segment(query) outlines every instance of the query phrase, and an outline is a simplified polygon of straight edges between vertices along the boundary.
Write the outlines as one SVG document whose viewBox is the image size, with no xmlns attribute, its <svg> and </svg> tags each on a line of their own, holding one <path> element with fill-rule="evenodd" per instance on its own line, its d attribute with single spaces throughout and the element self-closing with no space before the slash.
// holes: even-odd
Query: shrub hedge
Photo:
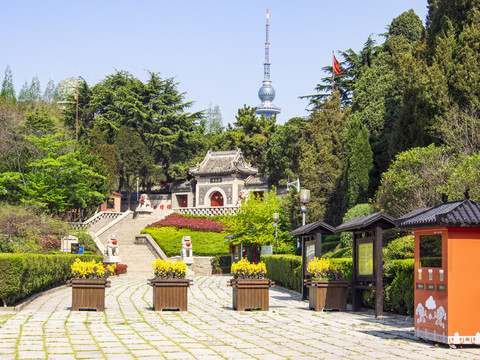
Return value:
<svg viewBox="0 0 480 360">
<path fill-rule="evenodd" d="M 174 227 L 149 227 L 141 231 L 142 234 L 146 233 L 150 234 L 168 257 L 181 255 L 180 254 L 183 236 L 190 236 L 192 241 L 192 249 L 194 256 L 204 256 L 227 255 L 229 254 L 229 245 L 225 241 L 225 234 L 223 233 L 200 231 L 195 231 L 188 229 L 178 229 Z"/>
<path fill-rule="evenodd" d="M 279 285 L 296 291 L 301 292 L 302 281 L 301 266 L 302 259 L 301 256 L 291 255 L 262 255 L 260 260 L 265 263 L 267 270 L 267 278 L 272 280 Z"/>
<path fill-rule="evenodd" d="M 384 310 L 393 312 L 399 314 L 405 314 L 412 315 L 414 306 L 414 259 L 388 261 L 384 266 L 383 282 L 384 286 Z M 260 258 L 266 265 L 268 278 L 274 281 L 279 285 L 296 291 L 301 292 L 301 256 L 289 255 L 265 255 Z M 353 263 L 351 258 L 330 258 L 331 262 L 340 264 L 345 280 L 352 280 L 352 271 Z M 364 305 L 373 308 L 375 299 L 372 291 L 365 291 L 362 297 Z"/>
<path fill-rule="evenodd" d="M 19 300 L 23 299 L 33 294 L 65 283 L 67 279 L 71 276 L 71 265 L 78 256 L 85 261 L 89 261 L 94 258 L 97 261 L 103 261 L 103 257 L 99 256 L 81 255 L 48 255 L 26 254 L 0 254 L 0 299 L 2 299 L 4 306 L 13 305 Z"/>
</svg>

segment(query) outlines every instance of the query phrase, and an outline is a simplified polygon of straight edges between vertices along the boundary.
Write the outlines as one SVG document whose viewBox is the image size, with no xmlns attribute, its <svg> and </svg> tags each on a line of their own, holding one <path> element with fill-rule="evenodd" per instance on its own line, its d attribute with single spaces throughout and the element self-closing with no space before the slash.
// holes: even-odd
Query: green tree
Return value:
<svg viewBox="0 0 480 360">
<path fill-rule="evenodd" d="M 51 79 L 50 79 L 47 84 L 43 95 L 43 101 L 47 103 L 48 104 L 53 104 L 55 101 L 54 96 L 55 88 L 55 84 L 53 80 Z"/>
<path fill-rule="evenodd" d="M 68 210 L 95 207 L 104 202 L 107 194 L 107 189 L 104 176 L 95 171 L 92 167 L 85 163 L 78 151 L 72 151 L 72 143 L 64 140 L 62 134 L 46 135 L 39 138 L 32 136 L 23 136 L 30 145 L 28 152 L 30 156 L 22 172 L 5 172 L 0 175 L 0 186 L 7 190 L 3 199 L 12 204 L 24 202 L 40 206 L 49 212 L 63 213 Z"/>
<path fill-rule="evenodd" d="M 407 85 L 403 100 L 403 108 L 395 125 L 391 148 L 392 154 L 416 146 L 425 146 L 431 143 L 444 144 L 444 119 L 453 116 L 457 118 L 463 117 L 463 113 L 472 109 L 477 109 L 480 105 L 480 85 L 478 81 L 480 77 L 480 60 L 478 39 L 480 35 L 480 5 L 477 1 L 449 0 L 429 1 L 429 12 L 425 37 L 419 42 L 410 56 L 405 56 L 400 59 L 398 70 Z"/>
<path fill-rule="evenodd" d="M 92 99 L 88 104 L 93 108 L 94 121 L 107 136 L 107 143 L 115 143 L 120 127 L 124 125 L 129 127 L 139 135 L 157 165 L 161 167 L 173 178 L 185 175 L 189 165 L 205 149 L 205 143 L 202 138 L 203 130 L 199 128 L 199 123 L 202 116 L 202 112 L 190 114 L 186 111 L 193 103 L 184 101 L 184 94 L 179 92 L 173 78 L 162 79 L 159 74 L 151 73 L 148 81 L 144 84 L 126 71 L 119 71 L 103 80 L 92 88 Z M 181 169 L 181 175 L 170 169 L 172 165 L 177 165 L 177 169 Z"/>
<path fill-rule="evenodd" d="M 3 82 L 2 83 L 2 88 L 0 93 L 0 97 L 5 99 L 14 103 L 16 102 L 15 90 L 14 89 L 13 82 L 13 78 L 11 69 L 9 65 L 7 65 Z"/>
<path fill-rule="evenodd" d="M 224 144 L 224 150 L 231 150 L 239 146 L 245 157 L 251 164 L 259 169 L 260 173 L 265 173 L 265 167 L 266 155 L 270 145 L 270 140 L 275 131 L 276 125 L 276 117 L 274 116 L 268 119 L 263 115 L 259 117 L 255 114 L 256 107 L 245 106 L 237 111 L 236 120 L 233 125 L 233 128 L 229 127 L 219 140 Z"/>
<path fill-rule="evenodd" d="M 222 133 L 224 128 L 223 125 L 223 120 L 219 105 L 216 105 L 212 108 L 211 104 L 209 108 L 210 109 L 207 109 L 205 117 L 206 117 L 206 132 L 209 133 L 218 134 Z"/>
<path fill-rule="evenodd" d="M 252 192 L 246 197 L 242 198 L 240 207 L 238 211 L 234 216 L 226 217 L 225 220 L 231 234 L 230 242 L 233 244 L 255 244 L 260 245 L 273 244 L 275 240 L 274 229 L 272 221 L 273 213 L 279 213 L 281 200 L 276 195 L 276 189 L 274 188 L 266 194 L 263 199 L 257 196 Z"/>
<path fill-rule="evenodd" d="M 440 204 L 442 200 L 442 194 L 446 194 L 450 200 L 457 200 L 463 198 L 463 193 L 467 188 L 471 189 L 471 198 L 480 199 L 480 190 L 478 186 L 480 179 L 480 158 L 478 154 L 470 155 L 459 153 L 454 149 L 447 147 L 435 147 L 432 143 L 429 147 L 414 148 L 399 154 L 388 170 L 382 176 L 381 184 L 377 193 L 375 201 L 378 209 L 386 212 L 393 216 L 398 217 L 418 208 L 434 206 Z"/>
<path fill-rule="evenodd" d="M 18 99 L 18 101 L 25 103 L 25 102 L 29 101 L 30 97 L 29 90 L 30 92 L 30 88 L 27 81 L 25 81 L 25 82 L 22 86 L 19 92 Z"/>
<path fill-rule="evenodd" d="M 348 123 L 343 141 L 344 151 L 344 165 L 342 185 L 344 189 L 343 207 L 345 211 L 358 203 L 366 202 L 368 196 L 369 178 L 370 173 L 373 167 L 373 153 L 370 146 L 369 139 L 369 133 L 366 127 L 359 122 L 354 120 Z"/>
<path fill-rule="evenodd" d="M 300 162 L 302 146 L 304 139 L 307 120 L 299 117 L 288 120 L 284 125 L 278 125 L 275 132 L 272 136 L 270 142 L 270 146 L 266 155 L 266 167 L 271 180 L 275 183 L 284 185 L 287 180 L 297 178 L 299 173 Z"/>
<path fill-rule="evenodd" d="M 119 183 L 119 190 L 125 190 L 127 193 L 128 203 L 128 207 L 130 207 L 130 195 L 136 183 L 136 177 L 146 178 L 146 177 L 150 176 L 154 169 L 153 160 L 146 146 L 142 141 L 139 135 L 126 125 L 120 126 L 120 128 L 114 144 L 118 169 Z"/>
<path fill-rule="evenodd" d="M 321 108 L 314 109 L 311 115 L 310 120 L 306 127 L 305 140 L 302 147 L 302 154 L 299 171 L 302 188 L 311 189 L 311 202 L 308 206 L 307 217 L 307 222 L 322 219 L 332 223 L 339 223 L 341 218 L 341 193 L 340 189 L 344 157 L 343 152 L 342 140 L 349 112 L 348 108 L 343 110 L 341 100 L 337 91 L 331 99 L 327 99 Z"/>
<path fill-rule="evenodd" d="M 93 92 L 92 88 L 81 78 L 78 87 L 78 137 L 80 141 L 88 142 L 88 137 L 96 122 L 100 128 L 102 121 L 94 122 L 95 115 L 94 108 L 92 104 Z M 76 129 L 77 104 L 74 95 L 70 95 L 66 108 L 63 113 L 62 120 L 72 132 L 75 135 Z"/>
<path fill-rule="evenodd" d="M 369 67 L 372 61 L 381 49 L 372 38 L 372 35 L 370 35 L 360 53 L 356 53 L 351 49 L 344 51 L 340 51 L 340 55 L 344 58 L 344 61 L 340 61 L 340 65 L 341 75 L 335 77 L 335 91 L 339 91 L 339 95 L 342 100 L 343 106 L 350 106 L 356 82 L 360 76 L 364 67 Z M 321 79 L 321 83 L 317 84 L 315 89 L 318 94 L 312 95 L 302 96 L 299 98 L 309 98 L 310 104 L 317 107 L 321 105 L 326 98 L 331 96 L 332 88 L 332 64 L 321 69 L 328 75 Z"/>
</svg>

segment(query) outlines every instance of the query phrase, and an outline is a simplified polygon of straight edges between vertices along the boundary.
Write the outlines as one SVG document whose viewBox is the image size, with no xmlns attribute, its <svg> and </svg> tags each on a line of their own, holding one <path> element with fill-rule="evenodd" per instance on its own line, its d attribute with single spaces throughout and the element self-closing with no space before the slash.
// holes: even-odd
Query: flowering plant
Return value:
<svg viewBox="0 0 480 360">
<path fill-rule="evenodd" d="M 235 263 L 233 263 L 231 267 L 231 272 L 235 279 L 264 279 L 266 272 L 266 265 L 262 262 L 255 264 L 251 264 L 247 259 L 243 259 Z"/>
<path fill-rule="evenodd" d="M 170 260 L 165 261 L 158 258 L 153 264 L 155 278 L 166 279 L 183 279 L 186 275 L 187 265 L 181 261 L 174 262 Z"/>
<path fill-rule="evenodd" d="M 72 273 L 74 278 L 97 279 L 105 279 L 114 274 L 116 265 L 115 264 L 104 267 L 104 265 L 100 262 L 96 263 L 95 260 L 88 262 L 83 262 L 78 257 L 71 266 Z"/>
<path fill-rule="evenodd" d="M 171 214 L 163 219 L 147 226 L 147 228 L 152 227 L 174 227 L 178 229 L 184 228 L 197 231 L 213 232 L 217 232 L 219 233 L 226 229 L 226 226 L 221 223 L 214 220 L 208 219 L 197 218 L 189 217 L 182 216 L 181 214 Z"/>
<path fill-rule="evenodd" d="M 343 275 L 341 269 L 339 265 L 333 263 L 328 259 L 318 258 L 316 257 L 308 263 L 307 270 L 309 272 L 313 275 L 313 280 L 343 280 Z"/>
</svg>

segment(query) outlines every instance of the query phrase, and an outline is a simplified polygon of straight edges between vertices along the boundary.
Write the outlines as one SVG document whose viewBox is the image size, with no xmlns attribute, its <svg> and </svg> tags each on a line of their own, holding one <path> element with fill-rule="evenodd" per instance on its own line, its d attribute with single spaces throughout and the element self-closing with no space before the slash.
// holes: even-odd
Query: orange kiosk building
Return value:
<svg viewBox="0 0 480 360">
<path fill-rule="evenodd" d="M 415 315 L 414 323 L 415 335 L 420 338 L 450 345 L 469 344 L 480 344 L 480 313 L 478 309 L 480 302 L 480 202 L 465 199 L 461 201 L 448 202 L 431 208 L 416 210 L 398 219 L 398 227 L 412 229 L 415 239 L 414 307 Z"/>
</svg>

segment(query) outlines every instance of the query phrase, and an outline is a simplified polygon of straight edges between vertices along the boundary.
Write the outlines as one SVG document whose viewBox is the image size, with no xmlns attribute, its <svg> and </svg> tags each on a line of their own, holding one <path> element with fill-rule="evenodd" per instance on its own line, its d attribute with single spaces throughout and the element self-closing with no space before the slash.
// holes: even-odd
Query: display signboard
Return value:
<svg viewBox="0 0 480 360">
<path fill-rule="evenodd" d="M 357 251 L 358 257 L 358 276 L 373 276 L 374 272 L 373 265 L 374 264 L 373 259 L 373 242 L 367 242 L 363 243 L 359 243 L 357 246 L 358 252 Z"/>
<path fill-rule="evenodd" d="M 316 241 L 312 240 L 314 241 L 306 241 L 305 244 L 305 271 L 308 275 L 309 273 L 307 270 L 310 260 L 311 262 L 314 258 L 316 253 Z"/>
</svg>

